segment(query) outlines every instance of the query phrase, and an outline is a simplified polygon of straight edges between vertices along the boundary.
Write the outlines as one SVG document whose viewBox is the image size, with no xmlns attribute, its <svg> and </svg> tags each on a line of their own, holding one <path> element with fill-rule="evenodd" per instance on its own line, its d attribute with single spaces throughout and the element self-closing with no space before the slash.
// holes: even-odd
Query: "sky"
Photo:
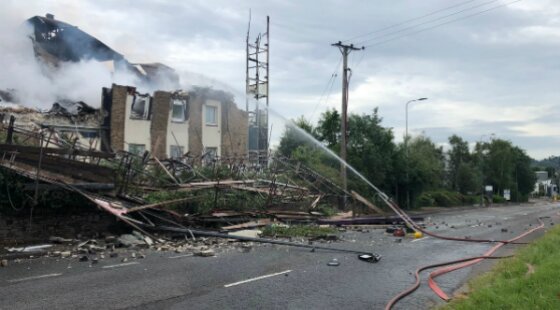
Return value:
<svg viewBox="0 0 560 310">
<path fill-rule="evenodd" d="M 330 44 L 341 41 L 367 47 L 349 54 L 349 66 L 352 71 L 349 96 L 349 113 L 371 113 L 377 106 L 384 126 L 392 128 L 397 142 L 402 140 L 405 130 L 405 105 L 407 101 L 422 97 L 429 99 L 411 103 L 409 107 L 409 133 L 413 135 L 424 134 L 445 148 L 449 135 L 456 134 L 473 143 L 494 137 L 508 140 L 526 150 L 529 155 L 537 159 L 560 154 L 560 111 L 556 110 L 559 101 L 560 59 L 557 52 L 560 46 L 560 1 L 548 0 L 411 0 L 389 1 L 346 0 L 298 1 L 292 0 L 250 1 L 204 0 L 200 1 L 142 0 L 117 1 L 101 0 L 70 1 L 34 0 L 24 1 L 8 0 L 1 3 L 0 24 L 5 26 L 19 24 L 29 17 L 51 13 L 58 19 L 74 25 L 96 37 L 126 57 L 130 62 L 160 62 L 175 68 L 190 85 L 208 84 L 232 91 L 244 106 L 245 74 L 245 40 L 250 11 L 252 35 L 265 31 L 266 15 L 270 16 L 270 108 L 287 118 L 296 118 L 302 115 L 314 123 L 327 108 L 341 109 L 340 52 Z M 1 44 L 0 49 L 10 48 Z"/>
</svg>

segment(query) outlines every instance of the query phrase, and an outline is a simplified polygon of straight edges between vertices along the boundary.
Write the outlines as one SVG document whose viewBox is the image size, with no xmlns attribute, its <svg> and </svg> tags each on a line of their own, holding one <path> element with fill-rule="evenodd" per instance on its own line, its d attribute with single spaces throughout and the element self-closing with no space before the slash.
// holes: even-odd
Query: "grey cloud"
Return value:
<svg viewBox="0 0 560 310">
<path fill-rule="evenodd" d="M 265 15 L 271 15 L 271 104 L 274 109 L 289 118 L 312 114 L 341 55 L 330 43 L 375 30 L 446 7 L 463 2 L 458 0 L 394 1 L 383 2 L 330 0 L 326 1 L 131 1 L 90 0 L 82 3 L 83 11 L 71 16 L 65 8 L 66 1 L 49 4 L 39 1 L 29 1 L 24 5 L 14 1 L 4 5 L 6 14 L 25 17 L 49 12 L 88 31 L 125 54 L 131 54 L 143 61 L 158 61 L 191 73 L 189 78 L 199 82 L 198 74 L 223 82 L 238 94 L 238 101 L 242 102 L 245 79 L 244 45 L 249 9 L 252 9 L 252 32 L 264 31 Z M 560 5 L 548 0 L 521 1 L 519 6 L 506 7 L 354 53 L 349 60 L 353 70 L 349 108 L 354 112 L 369 112 L 378 105 L 385 125 L 395 128 L 397 134 L 404 126 L 404 104 L 410 92 L 428 90 L 409 84 L 418 83 L 418 78 L 440 82 L 448 87 L 416 95 L 434 98 L 430 103 L 462 101 L 500 109 L 513 109 L 531 106 L 549 110 L 560 98 L 556 90 L 560 74 L 560 61 L 557 56 L 559 39 L 545 36 L 523 37 L 519 30 L 532 26 L 559 26 L 557 21 Z M 533 122 L 552 123 L 560 116 L 554 110 L 544 116 L 527 115 L 527 120 L 518 123 L 498 122 L 481 123 L 478 115 L 464 115 L 454 128 L 454 119 L 442 127 L 424 126 L 425 132 L 437 142 L 445 142 L 450 134 L 455 133 L 473 139 L 483 132 L 498 132 L 527 149 L 530 155 L 544 157 L 557 151 L 541 144 L 556 139 L 526 137 L 522 131 L 510 129 Z M 357 101 L 356 91 L 365 85 L 368 78 L 383 78 L 388 76 L 396 78 L 391 91 L 380 94 L 378 90 L 371 90 L 363 101 Z M 415 110 L 413 119 L 419 124 L 438 114 L 438 107 L 426 104 L 424 108 Z M 340 107 L 340 76 L 332 87 L 328 106 Z M 226 57 L 215 60 L 210 56 L 220 54 L 239 55 L 239 59 Z M 322 112 L 327 105 L 324 97 L 315 114 Z M 489 1 L 477 0 L 465 7 Z M 526 10 L 528 5 L 536 6 L 536 10 Z M 489 6 L 507 3 L 503 0 Z M 188 57 L 193 55 L 209 57 Z"/>
</svg>

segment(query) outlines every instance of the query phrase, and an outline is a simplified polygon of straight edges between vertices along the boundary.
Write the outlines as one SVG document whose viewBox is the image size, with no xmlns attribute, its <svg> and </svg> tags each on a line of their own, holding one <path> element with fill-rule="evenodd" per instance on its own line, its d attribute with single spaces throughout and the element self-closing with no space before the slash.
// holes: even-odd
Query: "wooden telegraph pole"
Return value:
<svg viewBox="0 0 560 310">
<path fill-rule="evenodd" d="M 365 47 L 357 48 L 353 44 L 347 45 L 340 41 L 331 45 L 337 47 L 338 47 L 341 53 L 343 58 L 342 81 L 342 108 L 341 131 L 341 145 L 340 156 L 344 163 L 341 163 L 341 168 L 342 185 L 344 190 L 347 191 L 347 169 L 345 164 L 347 159 L 347 117 L 348 95 L 348 87 L 349 83 L 348 74 L 349 69 L 348 66 L 348 56 L 351 52 L 365 49 Z M 343 194 L 340 204 L 341 208 L 345 207 L 347 199 L 346 194 Z M 352 214 L 354 216 L 355 211 L 353 207 Z"/>
</svg>

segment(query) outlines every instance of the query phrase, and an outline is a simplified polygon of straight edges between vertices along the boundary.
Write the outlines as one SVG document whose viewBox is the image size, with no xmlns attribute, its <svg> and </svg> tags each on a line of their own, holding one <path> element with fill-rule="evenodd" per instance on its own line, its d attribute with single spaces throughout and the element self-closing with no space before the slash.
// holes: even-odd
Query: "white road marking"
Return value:
<svg viewBox="0 0 560 310">
<path fill-rule="evenodd" d="M 62 273 L 54 273 L 52 274 L 48 274 L 37 276 L 28 277 L 16 279 L 7 280 L 7 282 L 12 283 L 20 282 L 25 281 L 39 279 L 45 278 L 54 277 L 62 275 Z"/>
<path fill-rule="evenodd" d="M 169 259 L 173 259 L 185 257 L 191 257 L 194 255 L 192 254 L 183 254 L 185 255 L 180 255 L 168 257 Z"/>
<path fill-rule="evenodd" d="M 424 240 L 428 238 L 429 237 L 424 237 L 416 239 L 415 239 L 409 242 L 415 242 Z"/>
<path fill-rule="evenodd" d="M 124 263 L 112 265 L 103 266 L 102 268 L 106 269 L 107 268 L 115 268 L 122 267 L 126 266 L 140 264 L 137 262 L 127 262 L 129 263 Z"/>
<path fill-rule="evenodd" d="M 263 279 L 279 275 L 288 273 L 292 271 L 293 270 L 287 270 L 285 271 L 284 271 L 272 274 L 266 275 L 261 276 L 245 280 L 237 282 L 224 285 L 225 289 L 226 288 L 242 284 L 246 283 Z"/>
</svg>

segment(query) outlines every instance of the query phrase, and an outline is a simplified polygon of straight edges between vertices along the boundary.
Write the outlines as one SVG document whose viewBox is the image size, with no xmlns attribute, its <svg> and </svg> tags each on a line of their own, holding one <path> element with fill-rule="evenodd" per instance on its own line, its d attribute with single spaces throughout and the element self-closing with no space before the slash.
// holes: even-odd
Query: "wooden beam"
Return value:
<svg viewBox="0 0 560 310">
<path fill-rule="evenodd" d="M 376 206 L 365 198 L 354 191 L 351 191 L 352 196 L 357 200 L 365 205 L 372 210 L 380 214 L 384 215 L 385 213 L 384 211 Z"/>
<path fill-rule="evenodd" d="M 259 227 L 266 226 L 272 223 L 271 219 L 258 219 L 255 221 L 251 221 L 244 223 L 222 227 L 221 229 L 226 230 L 234 230 L 241 229 L 254 228 Z"/>
<path fill-rule="evenodd" d="M 143 210 L 152 208 L 156 208 L 163 207 L 179 203 L 186 202 L 199 197 L 188 197 L 184 198 L 178 199 L 173 200 L 156 203 L 141 206 L 129 208 L 127 209 L 126 213 L 129 213 Z"/>
<path fill-rule="evenodd" d="M 168 170 L 159 160 L 157 157 L 152 154 L 152 157 L 160 166 L 173 181 L 178 185 L 180 184 L 177 180 Z"/>
</svg>

